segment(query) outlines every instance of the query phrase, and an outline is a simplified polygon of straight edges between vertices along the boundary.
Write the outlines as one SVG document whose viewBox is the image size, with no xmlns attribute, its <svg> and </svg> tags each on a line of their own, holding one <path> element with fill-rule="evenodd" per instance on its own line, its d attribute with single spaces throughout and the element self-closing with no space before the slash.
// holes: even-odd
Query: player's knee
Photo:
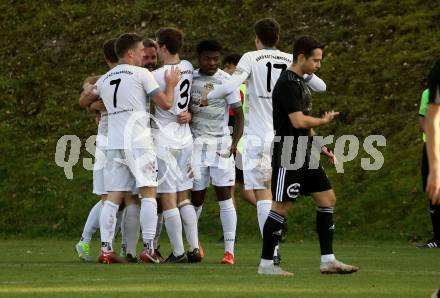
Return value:
<svg viewBox="0 0 440 298">
<path fill-rule="evenodd" d="M 204 202 L 204 194 L 202 192 L 196 191 L 192 191 L 191 194 L 191 200 L 192 204 L 196 207 L 200 207 Z"/>
</svg>

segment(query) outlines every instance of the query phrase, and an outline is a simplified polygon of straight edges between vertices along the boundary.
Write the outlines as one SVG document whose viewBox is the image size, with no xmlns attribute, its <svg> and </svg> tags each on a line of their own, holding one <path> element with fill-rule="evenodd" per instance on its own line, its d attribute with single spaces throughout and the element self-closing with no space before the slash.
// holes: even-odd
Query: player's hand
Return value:
<svg viewBox="0 0 440 298">
<path fill-rule="evenodd" d="M 205 89 L 202 91 L 201 102 L 200 106 L 208 106 L 208 93 L 211 91 L 209 90 Z"/>
<path fill-rule="evenodd" d="M 322 119 L 326 122 L 324 123 L 328 123 L 331 122 L 338 114 L 339 116 L 339 112 L 336 112 L 332 110 L 333 111 L 328 112 L 324 112 L 326 113 L 322 116 Z"/>
<path fill-rule="evenodd" d="M 427 192 L 432 204 L 435 205 L 440 205 L 440 170 L 431 169 L 428 176 L 426 191 Z"/>
<path fill-rule="evenodd" d="M 181 73 L 179 68 L 177 67 L 172 66 L 170 70 L 168 71 L 167 69 L 165 72 L 165 78 L 166 84 L 171 86 L 174 87 L 177 85 L 181 78 Z"/>
<path fill-rule="evenodd" d="M 97 89 L 96 85 L 91 84 L 89 83 L 85 83 L 83 86 L 83 93 L 86 98 L 87 96 L 87 99 L 96 100 L 98 97 L 97 93 Z"/>
<path fill-rule="evenodd" d="M 227 150 L 222 150 L 221 152 L 217 152 L 217 155 L 223 158 L 228 158 L 232 156 L 233 155 L 235 156 L 237 150 L 236 146 L 234 146 L 232 145 L 229 150 L 225 149 Z"/>
<path fill-rule="evenodd" d="M 191 122 L 192 118 L 192 117 L 191 113 L 187 112 L 183 112 L 177 115 L 177 122 L 180 124 L 185 124 Z"/>
<path fill-rule="evenodd" d="M 338 162 L 336 157 L 333 152 L 326 147 L 327 146 L 323 146 L 321 150 L 322 153 L 328 157 L 329 161 L 331 164 L 336 165 Z"/>
<path fill-rule="evenodd" d="M 91 104 L 89 108 L 96 111 L 100 111 L 105 112 L 106 110 L 105 106 L 102 100 L 98 100 L 91 103 Z"/>
</svg>

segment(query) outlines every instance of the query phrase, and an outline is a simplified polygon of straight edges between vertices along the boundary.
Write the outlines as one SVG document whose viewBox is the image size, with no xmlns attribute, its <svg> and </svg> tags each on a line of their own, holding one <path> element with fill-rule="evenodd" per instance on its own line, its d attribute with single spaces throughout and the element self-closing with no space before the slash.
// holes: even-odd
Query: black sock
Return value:
<svg viewBox="0 0 440 298">
<path fill-rule="evenodd" d="M 333 240 L 333 235 L 335 227 L 333 221 L 333 208 L 317 207 L 316 222 L 316 227 L 320 243 L 321 255 L 333 254 L 333 246 L 332 248 Z"/>
<path fill-rule="evenodd" d="M 440 205 L 432 205 L 431 201 L 430 203 L 430 210 L 431 218 L 433 229 L 434 239 L 438 241 L 440 241 Z"/>
<path fill-rule="evenodd" d="M 263 238 L 262 259 L 273 260 L 273 256 L 275 247 L 278 244 L 281 234 L 283 223 L 285 219 L 283 216 L 271 210 L 265 223 L 263 230 Z"/>
</svg>

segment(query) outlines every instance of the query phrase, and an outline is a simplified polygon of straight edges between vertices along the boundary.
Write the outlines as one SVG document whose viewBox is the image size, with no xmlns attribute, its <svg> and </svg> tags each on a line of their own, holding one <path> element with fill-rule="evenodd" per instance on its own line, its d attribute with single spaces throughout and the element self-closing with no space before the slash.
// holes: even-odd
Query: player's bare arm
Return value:
<svg viewBox="0 0 440 298">
<path fill-rule="evenodd" d="M 440 133 L 439 129 L 440 125 L 440 105 L 436 104 L 429 104 L 427 108 L 427 120 L 425 126 L 427 137 L 427 151 L 430 165 L 429 166 L 429 172 L 426 191 L 431 200 L 433 205 L 437 205 L 440 204 Z"/>
<path fill-rule="evenodd" d="M 84 81 L 83 88 L 84 88 L 86 84 L 90 84 L 93 85 L 97 82 L 100 77 L 101 76 L 89 76 L 91 77 L 87 77 Z"/>
<path fill-rule="evenodd" d="M 289 114 L 289 117 L 292 124 L 295 128 L 300 129 L 308 129 L 320 126 L 328 123 L 332 121 L 339 113 L 340 112 L 331 111 L 329 112 L 325 112 L 325 113 L 321 118 L 311 117 L 313 116 L 304 115 L 303 112 L 294 112 Z"/>
<path fill-rule="evenodd" d="M 242 106 L 237 107 L 233 108 L 235 120 L 234 130 L 233 132 L 232 143 L 230 151 L 231 154 L 235 154 L 237 149 L 237 145 L 243 133 L 244 123 L 244 116 Z"/>
<path fill-rule="evenodd" d="M 94 111 L 101 112 L 106 112 L 106 109 L 104 104 L 102 100 L 100 99 L 98 100 L 93 102 L 89 105 L 89 109 Z"/>
<path fill-rule="evenodd" d="M 79 101 L 80 106 L 85 108 L 86 107 L 90 106 L 90 104 L 99 99 L 98 95 L 96 93 L 96 86 L 86 82 L 83 90 L 80 96 Z"/>
<path fill-rule="evenodd" d="M 165 75 L 166 87 L 165 92 L 160 92 L 151 99 L 160 107 L 165 110 L 169 110 L 172 107 L 174 99 L 174 87 L 177 85 L 181 78 L 181 74 L 179 68 L 172 67 L 170 71 L 166 70 Z"/>
</svg>

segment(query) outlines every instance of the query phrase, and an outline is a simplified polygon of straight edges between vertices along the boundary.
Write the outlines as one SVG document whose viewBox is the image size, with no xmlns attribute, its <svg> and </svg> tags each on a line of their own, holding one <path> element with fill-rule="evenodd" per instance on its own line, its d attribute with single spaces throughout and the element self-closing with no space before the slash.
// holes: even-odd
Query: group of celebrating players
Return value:
<svg viewBox="0 0 440 298">
<path fill-rule="evenodd" d="M 127 33 L 106 42 L 103 47 L 105 59 L 110 69 L 105 75 L 86 79 L 79 103 L 97 113 L 98 129 L 93 177 L 93 192 L 103 197 L 90 211 L 81 239 L 75 247 L 82 260 L 91 260 L 89 245 L 94 232 L 99 228 L 101 237 L 101 253 L 98 260 L 103 263 L 125 263 L 129 262 L 162 263 L 201 262 L 204 254 L 198 238 L 198 222 L 208 185 L 212 183 L 219 204 L 225 250 L 221 264 L 234 264 L 234 247 L 236 235 L 237 216 L 233 196 L 233 188 L 236 182 L 245 186 L 241 192 L 248 201 L 256 205 L 258 222 L 263 241 L 262 255 L 258 270 L 259 274 L 294 275 L 280 268 L 279 241 L 289 208 L 299 195 L 310 195 L 316 203 L 316 224 L 321 250 L 320 272 L 325 273 L 353 273 L 359 268 L 337 261 L 333 253 L 333 208 L 337 200 L 326 175 L 319 162 L 319 154 L 327 156 L 332 163 L 336 162 L 334 155 L 325 145 L 315 142 L 313 128 L 329 123 L 338 113 L 333 111 L 325 113 L 321 118 L 311 117 L 311 91 L 325 92 L 326 84 L 313 73 L 320 69 L 324 45 L 310 37 L 302 37 L 295 42 L 292 55 L 276 49 L 281 28 L 273 18 L 264 18 L 255 23 L 255 42 L 257 50 L 245 53 L 237 63 L 227 63 L 226 71 L 219 69 L 222 47 L 217 40 L 202 40 L 196 47 L 199 69 L 194 69 L 190 62 L 180 59 L 179 55 L 183 42 L 183 34 L 179 29 L 168 27 L 156 31 L 156 41 L 141 39 L 137 34 Z M 159 250 L 159 237 L 164 223 L 172 251 L 165 260 Z M 113 251 L 115 235 L 120 228 L 122 236 L 122 257 Z M 144 247 L 138 259 L 136 249 L 140 232 Z M 185 252 L 182 233 L 184 229 L 189 249 Z M 229 114 L 233 114 L 233 130 L 231 135 Z M 158 56 L 164 66 L 156 69 Z"/>
</svg>

